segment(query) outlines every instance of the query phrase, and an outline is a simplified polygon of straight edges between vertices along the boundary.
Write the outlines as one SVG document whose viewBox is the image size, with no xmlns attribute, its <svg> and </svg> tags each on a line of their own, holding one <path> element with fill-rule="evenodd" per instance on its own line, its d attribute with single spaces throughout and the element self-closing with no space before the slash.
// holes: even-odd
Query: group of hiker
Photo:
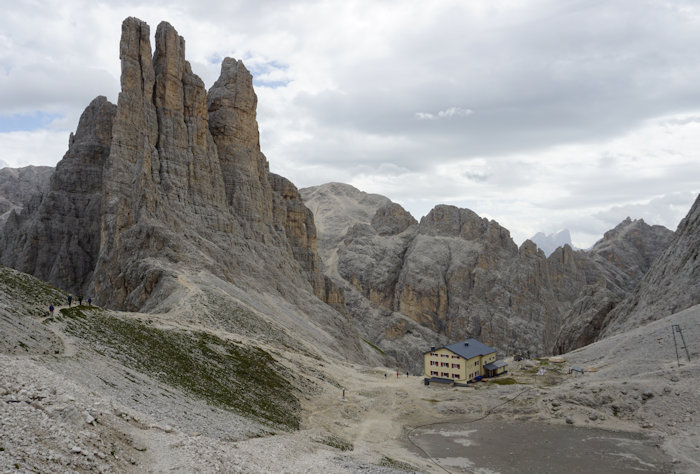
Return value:
<svg viewBox="0 0 700 474">
<path fill-rule="evenodd" d="M 67 296 L 68 306 L 70 307 L 72 306 L 73 298 L 72 294 Z M 81 294 L 77 296 L 78 302 L 78 306 L 82 305 L 83 299 L 83 295 Z M 55 309 L 52 303 L 49 307 L 49 312 L 52 317 Z M 90 297 L 89 296 L 87 302 L 89 306 L 92 306 L 92 298 Z"/>
</svg>

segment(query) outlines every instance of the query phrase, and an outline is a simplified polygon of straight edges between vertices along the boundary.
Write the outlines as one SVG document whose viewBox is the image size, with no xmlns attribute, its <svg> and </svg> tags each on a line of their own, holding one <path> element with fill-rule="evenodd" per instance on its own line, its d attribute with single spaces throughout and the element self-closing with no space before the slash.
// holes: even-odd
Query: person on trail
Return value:
<svg viewBox="0 0 700 474">
<path fill-rule="evenodd" d="M 79 305 L 83 305 L 82 304 L 83 297 L 81 293 L 79 296 L 78 294 L 78 299 Z"/>
<path fill-rule="evenodd" d="M 73 299 L 72 296 L 73 295 L 69 295 L 67 298 L 69 305 L 69 307 L 71 307 L 72 299 Z"/>
<path fill-rule="evenodd" d="M 54 306 L 51 304 L 49 307 L 49 311 L 51 316 L 53 316 L 54 310 Z"/>
<path fill-rule="evenodd" d="M 88 305 L 91 306 L 91 305 L 92 300 L 90 296 L 88 299 Z"/>
</svg>

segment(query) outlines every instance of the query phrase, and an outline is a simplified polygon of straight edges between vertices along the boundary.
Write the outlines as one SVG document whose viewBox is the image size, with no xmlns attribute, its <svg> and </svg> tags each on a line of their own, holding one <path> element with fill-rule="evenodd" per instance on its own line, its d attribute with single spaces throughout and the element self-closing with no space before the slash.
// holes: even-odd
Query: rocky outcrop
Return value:
<svg viewBox="0 0 700 474">
<path fill-rule="evenodd" d="M 25 206 L 21 213 L 11 213 L 0 237 L 0 263 L 33 275 L 75 293 L 85 292 L 93 274 L 100 246 L 99 236 L 102 201 L 102 182 L 103 166 L 110 152 L 112 123 L 117 108 L 104 97 L 97 97 L 86 109 L 81 116 L 75 135 L 71 134 L 67 153 L 57 165 L 46 192 L 34 196 Z"/>
<path fill-rule="evenodd" d="M 647 272 L 643 275 L 635 292 L 619 304 L 607 317 L 603 329 L 598 338 L 619 333 L 662 318 L 700 303 L 700 220 L 700 196 L 698 196 L 686 217 L 682 220 L 668 245 L 659 254 Z"/>
<path fill-rule="evenodd" d="M 48 188 L 50 178 L 54 171 L 54 167 L 42 166 L 28 166 L 21 168 L 10 168 L 8 167 L 0 169 L 0 229 L 1 229 L 12 211 L 20 212 L 25 202 L 29 200 L 33 195 L 44 193 Z"/>
</svg>

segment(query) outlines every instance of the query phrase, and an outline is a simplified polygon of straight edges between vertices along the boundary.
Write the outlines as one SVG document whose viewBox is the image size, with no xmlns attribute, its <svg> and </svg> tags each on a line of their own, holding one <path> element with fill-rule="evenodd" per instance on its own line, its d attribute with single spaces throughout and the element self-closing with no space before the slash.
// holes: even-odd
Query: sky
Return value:
<svg viewBox="0 0 700 474">
<path fill-rule="evenodd" d="M 700 2 L 627 0 L 324 0 L 314 1 L 250 0 L 148 1 L 19 0 L 4 7 L 0 20 L 0 166 L 55 165 L 67 150 L 69 133 L 77 127 L 79 115 L 93 98 L 102 94 L 116 104 L 119 87 L 119 40 L 123 18 L 134 15 L 150 24 L 152 39 L 159 21 L 169 21 L 186 40 L 186 57 L 208 88 L 217 79 L 223 57 L 241 58 L 254 76 L 262 148 L 273 172 L 286 176 L 300 188 L 336 181 L 391 198 L 419 219 L 439 203 L 468 208 L 508 228 L 517 244 L 538 232 L 552 233 L 567 227 L 576 246 L 586 248 L 628 216 L 675 230 L 700 190 Z"/>
</svg>

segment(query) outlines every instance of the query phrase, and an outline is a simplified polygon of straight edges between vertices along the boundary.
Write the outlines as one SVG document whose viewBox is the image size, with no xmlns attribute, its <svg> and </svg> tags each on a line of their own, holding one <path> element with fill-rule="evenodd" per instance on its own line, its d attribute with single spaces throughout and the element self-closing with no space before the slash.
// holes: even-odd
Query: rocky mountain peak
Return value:
<svg viewBox="0 0 700 474">
<path fill-rule="evenodd" d="M 400 234 L 410 226 L 418 223 L 413 216 L 401 206 L 395 203 L 390 203 L 380 207 L 372 218 L 371 225 L 378 234 L 384 236 Z"/>
<path fill-rule="evenodd" d="M 112 127 L 117 107 L 101 96 L 93 100 L 81 115 L 75 135 L 71 134 L 68 151 L 57 165 L 46 192 L 36 195 L 20 214 L 11 214 L 0 236 L 0 262 L 29 273 L 74 292 L 86 291 L 96 262 L 100 246 L 100 218 L 102 199 L 103 168 L 110 152 Z"/>
<path fill-rule="evenodd" d="M 639 285 L 635 292 L 615 308 L 606 319 L 602 335 L 615 334 L 666 316 L 700 303 L 700 233 L 700 196 L 698 196 L 686 217 L 680 223 L 676 231 L 669 240 L 668 244 L 661 249 L 648 270 L 639 281 Z"/>
<path fill-rule="evenodd" d="M 71 291 L 89 291 L 101 305 L 130 310 L 157 308 L 186 281 L 182 273 L 207 272 L 241 287 L 275 288 L 280 297 L 307 303 L 315 295 L 343 308 L 343 294 L 321 275 L 316 248 L 316 231 L 310 211 L 304 207 L 296 187 L 289 181 L 269 173 L 266 159 L 260 151 L 256 115 L 257 100 L 252 85 L 252 76 L 241 62 L 227 57 L 222 66 L 221 76 L 207 94 L 203 81 L 193 72 L 185 56 L 185 41 L 169 23 L 163 21 L 156 30 L 154 53 L 151 49 L 149 25 L 131 16 L 123 22 L 120 50 L 122 88 L 116 107 L 98 97 L 85 111 L 66 157 L 57 166 L 49 195 L 39 199 L 32 210 L 5 229 L 0 251 L 3 261 Z M 64 226 L 58 215 L 80 216 L 80 225 Z"/>
</svg>

